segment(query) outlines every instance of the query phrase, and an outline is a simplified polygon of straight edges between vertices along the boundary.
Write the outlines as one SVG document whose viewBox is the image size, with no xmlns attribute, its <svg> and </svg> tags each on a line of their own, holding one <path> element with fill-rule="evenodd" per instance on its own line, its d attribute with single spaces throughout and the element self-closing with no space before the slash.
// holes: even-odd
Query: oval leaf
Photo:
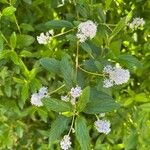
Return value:
<svg viewBox="0 0 150 150">
<path fill-rule="evenodd" d="M 75 125 L 75 135 L 80 145 L 81 149 L 82 150 L 90 150 L 90 139 L 86 123 L 86 121 L 83 117 L 79 116 L 76 118 Z"/>
<path fill-rule="evenodd" d="M 44 100 L 43 98 L 43 103 L 46 108 L 50 111 L 50 110 L 58 112 L 63 112 L 70 111 L 74 110 L 72 109 L 72 105 L 71 104 L 60 100 L 49 98 L 45 98 Z"/>
</svg>

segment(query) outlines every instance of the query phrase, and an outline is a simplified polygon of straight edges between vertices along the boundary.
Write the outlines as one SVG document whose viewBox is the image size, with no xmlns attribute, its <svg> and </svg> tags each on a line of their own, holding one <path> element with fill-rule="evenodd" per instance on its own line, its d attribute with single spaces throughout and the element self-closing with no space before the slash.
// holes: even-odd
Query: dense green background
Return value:
<svg viewBox="0 0 150 150">
<path fill-rule="evenodd" d="M 103 66 L 108 63 L 108 58 L 113 65 L 118 62 L 125 68 L 129 69 L 131 73 L 131 78 L 129 83 L 122 86 L 115 87 L 107 90 L 102 87 L 102 78 L 85 74 L 81 71 L 78 72 L 77 84 L 83 87 L 90 85 L 94 91 L 100 91 L 112 96 L 121 106 L 117 111 L 106 113 L 106 118 L 111 120 L 112 126 L 112 132 L 108 135 L 103 135 L 98 133 L 93 126 L 93 123 L 96 119 L 94 115 L 87 115 L 83 114 L 87 121 L 87 125 L 90 133 L 91 149 L 98 150 L 150 150 L 150 97 L 149 93 L 150 87 L 150 0 L 66 0 L 63 6 L 60 0 L 0 0 L 0 149 L 5 150 L 9 149 L 26 150 L 56 150 L 60 150 L 59 141 L 69 128 L 67 128 L 68 121 L 63 118 L 64 124 L 60 122 L 54 122 L 58 125 L 57 130 L 63 128 L 64 132 L 52 146 L 50 139 L 48 140 L 50 128 L 52 123 L 58 114 L 52 111 L 49 112 L 43 107 L 38 108 L 31 106 L 30 101 L 31 94 L 37 90 L 43 85 L 48 86 L 50 92 L 56 89 L 63 84 L 65 79 L 63 79 L 56 65 L 50 67 L 50 73 L 42 67 L 40 59 L 44 57 L 52 57 L 60 61 L 63 56 L 69 59 L 73 68 L 75 65 L 76 40 L 75 35 L 77 31 L 76 29 L 69 33 L 53 39 L 49 45 L 44 46 L 37 43 L 36 38 L 41 32 L 45 32 L 50 29 L 54 29 L 55 35 L 71 29 L 78 25 L 79 21 L 92 20 L 98 23 L 98 29 L 97 36 L 92 40 L 80 45 L 79 63 L 87 70 L 94 72 L 98 71 L 102 71 Z M 127 27 L 126 22 L 132 17 L 143 17 L 146 23 L 141 30 L 132 31 Z M 72 85 L 70 82 L 66 82 L 66 87 L 51 96 L 59 99 L 61 94 L 68 90 Z M 72 135 L 72 149 L 76 150 L 80 150 L 79 145 L 74 135 Z M 65 20 L 69 22 L 51 22 L 51 20 Z M 98 97 L 96 92 L 93 97 Z M 120 20 L 122 20 L 116 28 L 115 28 Z M 92 53 L 94 59 L 90 57 Z M 51 127 L 55 129 L 55 124 Z M 72 80 L 74 85 L 77 83 Z"/>
</svg>

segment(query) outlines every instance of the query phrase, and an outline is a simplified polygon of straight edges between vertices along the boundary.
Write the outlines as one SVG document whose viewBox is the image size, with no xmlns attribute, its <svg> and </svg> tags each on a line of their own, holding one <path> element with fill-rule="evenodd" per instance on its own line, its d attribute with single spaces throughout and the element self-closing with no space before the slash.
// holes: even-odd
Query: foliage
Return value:
<svg viewBox="0 0 150 150">
<path fill-rule="evenodd" d="M 1 83 L 0 90 L 0 149 L 31 149 L 44 150 L 48 149 L 55 150 L 60 150 L 60 141 L 69 131 L 72 143 L 72 149 L 79 150 L 119 150 L 123 149 L 128 150 L 150 150 L 150 142 L 149 138 L 150 134 L 150 97 L 149 93 L 150 89 L 149 85 L 150 81 L 150 19 L 150 0 L 64 0 L 64 4 L 62 0 L 0 0 L 0 79 Z M 108 64 L 114 65 L 119 64 L 124 68 L 129 69 L 131 76 L 130 81 L 126 84 L 109 88 L 103 88 L 103 68 Z M 80 43 L 76 37 L 77 28 L 80 23 L 88 20 L 91 20 L 97 24 L 97 31 L 96 36 L 92 39 L 88 39 L 85 43 Z M 94 126 L 94 121 L 96 121 L 96 116 L 100 113 L 106 113 L 106 118 L 110 120 L 111 124 L 111 131 L 108 135 L 104 135 L 97 132 Z M 79 98 L 76 107 L 68 102 L 61 101 L 60 97 L 69 92 L 71 88 L 77 85 L 83 88 L 82 94 Z M 39 107 L 33 106 L 30 101 L 31 95 L 40 89 L 42 85 L 48 87 L 50 96 L 41 100 L 45 106 Z M 54 30 L 54 34 L 48 44 L 44 45 L 40 45 L 36 40 L 41 32 L 46 32 L 52 29 Z M 146 23 L 142 29 L 132 30 L 128 27 L 128 22 L 131 22 L 134 17 L 143 17 Z M 74 126 L 75 133 L 71 133 Z"/>
</svg>

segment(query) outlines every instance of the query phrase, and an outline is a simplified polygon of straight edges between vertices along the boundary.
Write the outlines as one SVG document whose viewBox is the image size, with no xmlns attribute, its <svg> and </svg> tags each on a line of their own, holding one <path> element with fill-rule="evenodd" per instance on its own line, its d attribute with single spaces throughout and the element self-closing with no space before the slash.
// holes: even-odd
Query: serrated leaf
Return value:
<svg viewBox="0 0 150 150">
<path fill-rule="evenodd" d="M 60 72 L 60 62 L 54 58 L 42 58 L 41 60 L 40 58 L 40 63 L 44 68 L 50 72 L 57 73 L 59 74 Z"/>
<path fill-rule="evenodd" d="M 82 110 L 87 106 L 85 105 L 89 102 L 90 94 L 90 87 L 89 86 L 87 87 L 83 90 L 82 94 L 79 99 L 77 104 L 77 108 L 78 112 L 84 111 Z"/>
<path fill-rule="evenodd" d="M 82 150 L 90 150 L 90 139 L 87 127 L 85 118 L 84 118 L 80 116 L 78 116 L 75 121 L 75 135 L 80 145 L 81 149 Z"/>
<path fill-rule="evenodd" d="M 45 107 L 50 111 L 53 110 L 51 111 L 61 112 L 65 112 L 70 111 L 71 113 L 72 109 L 72 105 L 70 103 L 64 102 L 64 101 L 51 98 L 44 98 L 42 101 Z"/>
<path fill-rule="evenodd" d="M 135 57 L 131 55 L 127 54 L 122 54 L 124 55 L 120 55 L 118 58 L 118 61 L 123 64 L 128 68 L 132 68 L 131 69 L 134 67 L 142 67 L 142 65 L 139 60 Z"/>
<path fill-rule="evenodd" d="M 68 21 L 64 20 L 52 20 L 45 23 L 46 28 L 53 28 L 54 29 L 66 27 L 64 28 L 73 28 L 74 27 L 72 23 Z"/>
<path fill-rule="evenodd" d="M 110 112 L 114 110 L 119 108 L 119 106 L 115 101 L 105 100 L 105 98 L 102 102 L 102 100 L 98 101 L 92 101 L 88 103 L 84 110 L 85 113 L 90 114 L 97 114 L 101 113 Z"/>
<path fill-rule="evenodd" d="M 27 99 L 29 95 L 29 84 L 27 83 L 25 83 L 22 88 L 21 93 L 21 98 L 23 102 L 24 104 Z"/>
<path fill-rule="evenodd" d="M 54 122 L 52 123 L 51 128 L 49 134 L 49 142 L 50 146 L 53 142 L 59 138 L 60 138 L 61 134 L 68 128 L 68 123 L 69 125 L 70 118 L 69 118 L 62 116 L 58 116 Z"/>
<path fill-rule="evenodd" d="M 131 11 L 128 15 L 120 20 L 117 25 L 112 32 L 109 39 L 109 44 L 110 42 L 122 29 L 126 26 L 128 21 L 130 20 L 131 16 Z"/>
<path fill-rule="evenodd" d="M 87 52 L 88 53 L 92 53 L 92 50 L 88 43 L 85 42 L 80 44 L 83 50 Z"/>
<path fill-rule="evenodd" d="M 73 75 L 73 70 L 71 65 L 67 57 L 63 57 L 60 63 L 60 66 L 61 72 L 65 81 L 67 86 L 70 88 L 72 87 Z"/>
<path fill-rule="evenodd" d="M 4 16 L 8 16 L 13 15 L 16 10 L 16 8 L 12 6 L 11 6 L 4 8 L 2 12 L 3 17 Z"/>
<path fill-rule="evenodd" d="M 34 43 L 35 40 L 34 37 L 33 37 L 29 35 L 23 34 L 21 35 L 17 35 L 17 48 L 22 48 L 30 46 L 33 42 Z"/>
</svg>

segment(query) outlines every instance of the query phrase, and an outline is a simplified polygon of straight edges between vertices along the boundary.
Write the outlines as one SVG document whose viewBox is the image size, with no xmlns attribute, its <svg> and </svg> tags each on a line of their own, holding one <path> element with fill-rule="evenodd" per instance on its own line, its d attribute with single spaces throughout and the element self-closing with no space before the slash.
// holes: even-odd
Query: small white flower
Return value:
<svg viewBox="0 0 150 150">
<path fill-rule="evenodd" d="M 75 88 L 71 88 L 71 89 L 70 93 L 73 99 L 75 99 L 81 96 L 82 92 L 81 87 L 77 86 Z"/>
<path fill-rule="evenodd" d="M 62 140 L 61 139 L 60 145 L 63 150 L 68 150 L 71 146 L 71 140 L 70 142 L 71 139 L 69 135 L 65 135 Z"/>
<path fill-rule="evenodd" d="M 31 100 L 31 104 L 32 104 L 39 107 L 42 106 L 43 106 L 43 104 L 41 100 L 41 98 L 40 98 L 38 93 L 34 93 L 33 95 L 32 93 Z"/>
<path fill-rule="evenodd" d="M 113 80 L 109 79 L 105 79 L 103 82 L 103 87 L 108 88 L 113 86 L 114 84 L 113 85 Z"/>
<path fill-rule="evenodd" d="M 105 117 L 105 113 L 100 113 L 99 116 L 101 117 Z"/>
<path fill-rule="evenodd" d="M 61 96 L 61 100 L 64 101 L 68 102 L 69 101 L 69 97 L 67 95 L 65 96 Z"/>
<path fill-rule="evenodd" d="M 43 99 L 41 98 L 45 98 L 50 97 L 48 95 L 48 91 L 47 87 L 41 87 L 38 93 L 33 93 L 31 97 L 31 104 L 32 104 L 39 107 L 42 106 L 43 106 L 43 104 L 41 100 Z"/>
<path fill-rule="evenodd" d="M 125 83 L 127 83 L 130 77 L 130 72 L 127 70 L 123 69 L 119 66 L 120 67 L 112 67 L 108 65 L 109 66 L 105 66 L 103 70 L 104 73 L 108 74 L 109 78 L 106 78 L 103 82 L 103 87 L 107 87 L 105 88 L 112 87 L 114 85 L 119 85 Z"/>
<path fill-rule="evenodd" d="M 134 18 L 132 22 L 128 24 L 129 27 L 134 30 L 135 29 L 137 29 L 144 26 L 145 22 L 143 18 Z"/>
<path fill-rule="evenodd" d="M 101 133 L 108 134 L 111 130 L 110 125 L 110 121 L 106 120 L 97 120 L 96 122 L 95 120 L 95 124 L 94 122 L 95 127 L 99 133 Z"/>
<path fill-rule="evenodd" d="M 54 34 L 53 30 L 49 30 L 48 32 L 45 33 L 47 34 L 41 33 L 40 36 L 37 36 L 37 40 L 39 44 L 44 44 L 44 45 L 49 43 L 49 42 Z"/>
<path fill-rule="evenodd" d="M 91 39 L 95 37 L 97 30 L 97 26 L 93 21 L 89 20 L 88 21 L 80 23 L 78 27 L 78 31 L 77 35 L 76 35 L 80 42 L 85 42 L 89 37 Z"/>
</svg>

